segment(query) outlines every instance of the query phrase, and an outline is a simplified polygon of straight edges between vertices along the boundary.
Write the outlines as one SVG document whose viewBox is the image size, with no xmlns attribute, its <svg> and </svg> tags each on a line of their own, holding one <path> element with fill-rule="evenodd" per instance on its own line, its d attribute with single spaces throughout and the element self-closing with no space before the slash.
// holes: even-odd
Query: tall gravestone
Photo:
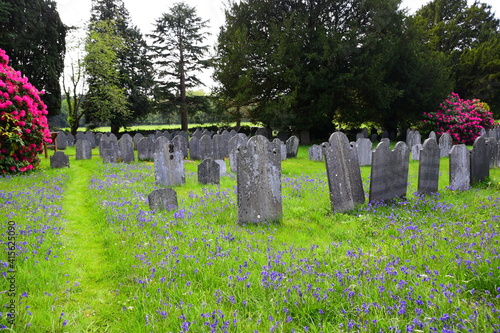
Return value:
<svg viewBox="0 0 500 333">
<path fill-rule="evenodd" d="M 127 134 L 125 134 L 119 139 L 117 143 L 119 152 L 119 158 L 120 162 L 130 163 L 135 161 L 135 158 L 133 146 L 133 139 Z"/>
<path fill-rule="evenodd" d="M 281 220 L 282 216 L 281 171 L 281 160 L 278 152 L 274 149 L 270 148 L 270 142 L 263 136 L 258 135 L 249 139 L 245 147 L 240 147 L 237 156 L 237 190 L 238 212 L 238 222 L 243 224 L 248 223 L 253 223 L 277 221 Z"/>
<path fill-rule="evenodd" d="M 76 160 L 92 159 L 92 149 L 90 141 L 89 141 L 85 139 L 78 139 L 76 143 Z"/>
<path fill-rule="evenodd" d="M 371 165 L 372 153 L 372 144 L 371 140 L 368 139 L 363 137 L 364 138 L 358 138 L 356 142 L 356 149 L 358 156 L 359 165 L 362 166 L 367 166 Z"/>
<path fill-rule="evenodd" d="M 221 144 L 220 148 L 222 157 L 224 158 L 229 156 L 229 152 L 228 147 L 229 141 L 231 138 L 232 137 L 230 133 L 226 130 L 224 130 L 221 134 Z"/>
<path fill-rule="evenodd" d="M 188 138 L 187 134 L 183 131 L 180 131 L 172 140 L 173 144 L 177 146 L 180 150 L 182 153 L 184 158 L 188 158 Z"/>
<path fill-rule="evenodd" d="M 299 138 L 295 136 L 291 136 L 288 140 L 286 140 L 287 158 L 293 158 L 297 157 L 298 150 L 299 144 Z"/>
<path fill-rule="evenodd" d="M 199 156 L 201 160 L 207 159 L 208 158 L 212 158 L 212 160 L 215 156 L 214 151 L 214 147 L 212 139 L 210 135 L 205 134 L 200 138 L 199 145 Z"/>
<path fill-rule="evenodd" d="M 443 133 L 439 139 L 440 158 L 441 157 L 445 157 L 449 156 L 449 152 L 451 149 L 453 145 L 452 137 L 449 133 L 445 132 L 446 133 Z"/>
<path fill-rule="evenodd" d="M 496 138 L 491 137 L 487 137 L 485 140 L 489 158 L 489 168 L 495 168 L 496 166 L 497 154 L 497 150 L 498 146 Z"/>
<path fill-rule="evenodd" d="M 370 189 L 370 201 L 383 201 L 406 196 L 408 178 L 409 156 L 409 150 L 407 146 L 404 142 L 398 142 L 391 152 L 388 141 L 381 141 L 374 151 L 372 157 L 372 163 Z"/>
<path fill-rule="evenodd" d="M 144 138 L 144 137 L 141 133 L 137 133 L 133 136 L 134 150 L 137 150 L 137 146 L 140 140 Z"/>
<path fill-rule="evenodd" d="M 230 139 L 228 145 L 229 154 L 230 170 L 235 173 L 237 172 L 237 154 L 238 150 L 237 149 L 242 146 L 245 146 L 248 140 L 247 139 L 245 135 L 237 134 Z"/>
<path fill-rule="evenodd" d="M 154 141 L 149 137 L 144 137 L 139 140 L 137 144 L 138 160 L 141 161 L 153 161 L 154 159 Z"/>
<path fill-rule="evenodd" d="M 201 184 L 220 184 L 220 165 L 215 160 L 211 159 L 204 159 L 198 166 L 198 182 Z"/>
<path fill-rule="evenodd" d="M 151 192 L 148 196 L 148 202 L 150 210 L 157 210 L 155 211 L 164 210 L 170 211 L 175 210 L 178 206 L 177 194 L 175 190 L 170 188 L 163 189 L 157 189 Z"/>
<path fill-rule="evenodd" d="M 425 194 L 432 193 L 436 193 L 438 190 L 439 176 L 440 158 L 441 150 L 434 139 L 429 138 L 424 141 L 422 150 L 420 153 L 420 159 L 418 177 L 418 191 Z"/>
<path fill-rule="evenodd" d="M 213 158 L 216 159 L 222 159 L 224 158 L 222 148 L 222 136 L 219 134 L 214 134 L 213 138 L 212 136 L 213 150 Z"/>
<path fill-rule="evenodd" d="M 481 136 L 474 141 L 473 148 L 471 151 L 471 158 L 470 167 L 471 175 L 470 177 L 471 185 L 478 182 L 482 181 L 489 176 L 489 156 L 485 138 Z"/>
<path fill-rule="evenodd" d="M 272 142 L 272 143 L 280 154 L 281 161 L 283 161 L 287 159 L 287 153 L 286 144 L 278 138 L 275 138 Z"/>
<path fill-rule="evenodd" d="M 86 139 L 90 142 L 91 146 L 91 148 L 95 148 L 96 146 L 95 134 L 93 132 L 89 131 L 88 130 L 85 134 L 85 139 Z"/>
<path fill-rule="evenodd" d="M 324 159 L 323 151 L 323 147 L 319 145 L 312 145 L 308 150 L 309 160 L 314 161 L 318 161 L 322 162 Z"/>
<path fill-rule="evenodd" d="M 50 167 L 53 168 L 59 168 L 68 167 L 70 166 L 69 157 L 64 152 L 60 151 L 56 151 L 51 157 L 50 155 Z"/>
<path fill-rule="evenodd" d="M 63 131 L 59 131 L 56 140 L 56 146 L 57 150 L 65 150 L 67 147 L 67 137 L 65 132 Z"/>
<path fill-rule="evenodd" d="M 420 144 L 415 144 L 417 145 L 413 145 L 411 149 L 412 157 L 413 160 L 415 161 L 419 161 L 420 159 L 420 155 L 423 148 L 424 147 Z"/>
<path fill-rule="evenodd" d="M 167 140 L 160 140 L 160 138 L 155 141 L 154 163 L 156 183 L 161 185 L 170 186 L 175 186 L 182 185 L 185 181 L 184 159 L 182 153 L 178 147 L 177 147 L 171 142 Z"/>
<path fill-rule="evenodd" d="M 364 203 L 365 198 L 356 148 L 351 146 L 346 135 L 341 132 L 335 132 L 330 137 L 328 143 L 324 143 L 324 151 L 330 194 L 330 198 L 332 210 L 336 212 L 343 212 L 354 209 L 356 205 Z"/>
<path fill-rule="evenodd" d="M 195 136 L 193 135 L 189 141 L 189 158 L 192 160 L 200 160 L 200 155 L 199 136 Z"/>
<path fill-rule="evenodd" d="M 107 136 L 103 136 L 100 141 L 99 148 L 99 152 L 101 157 L 103 157 L 103 152 L 105 149 L 109 149 L 118 150 L 118 146 L 117 141 L 115 136 L 113 134 L 113 137 Z"/>
<path fill-rule="evenodd" d="M 450 188 L 453 190 L 464 190 L 470 188 L 470 161 L 471 163 L 470 153 L 465 144 L 460 144 L 458 145 L 454 145 L 450 151 L 449 160 L 449 176 Z"/>
</svg>

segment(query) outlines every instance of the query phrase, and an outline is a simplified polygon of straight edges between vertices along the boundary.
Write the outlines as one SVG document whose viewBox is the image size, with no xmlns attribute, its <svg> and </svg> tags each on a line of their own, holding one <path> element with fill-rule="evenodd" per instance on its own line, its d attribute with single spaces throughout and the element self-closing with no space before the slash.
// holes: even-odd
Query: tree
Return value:
<svg viewBox="0 0 500 333">
<path fill-rule="evenodd" d="M 55 1 L 47 0 L 3 0 L 0 6 L 0 24 L 0 48 L 4 49 L 10 57 L 11 65 L 29 78 L 31 83 L 46 93 L 42 98 L 48 108 L 49 116 L 57 115 L 60 111 L 61 99 L 61 91 L 59 79 L 64 69 L 65 39 L 67 28 L 60 19 Z"/>
<path fill-rule="evenodd" d="M 181 117 L 181 127 L 183 131 L 188 131 L 188 117 L 189 105 L 186 90 L 202 84 L 195 73 L 209 65 L 203 58 L 208 50 L 208 46 L 202 45 L 208 35 L 204 30 L 208 27 L 208 21 L 204 21 L 196 15 L 196 9 L 187 5 L 186 3 L 180 2 L 172 6 L 169 13 L 165 13 L 157 20 L 155 29 L 149 37 L 153 39 L 151 49 L 157 70 L 158 85 L 156 96 L 158 104 L 167 104 L 167 108 L 180 109 Z"/>
</svg>

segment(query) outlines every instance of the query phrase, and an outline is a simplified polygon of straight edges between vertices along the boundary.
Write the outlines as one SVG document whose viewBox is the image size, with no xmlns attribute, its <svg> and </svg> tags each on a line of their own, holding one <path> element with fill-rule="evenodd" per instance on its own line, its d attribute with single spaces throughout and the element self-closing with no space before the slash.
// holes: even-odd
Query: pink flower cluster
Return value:
<svg viewBox="0 0 500 333">
<path fill-rule="evenodd" d="M 455 144 L 462 143 L 471 145 L 480 134 L 481 129 L 489 129 L 493 128 L 494 124 L 493 114 L 489 110 L 487 104 L 482 102 L 478 99 L 468 100 L 461 99 L 459 95 L 455 93 L 451 93 L 445 101 L 440 104 L 439 108 L 436 112 L 424 113 L 425 120 L 424 121 L 428 128 L 435 131 L 437 135 L 441 135 L 446 132 L 450 134 Z"/>
<path fill-rule="evenodd" d="M 23 172 L 34 169 L 39 163 L 38 153 L 43 149 L 43 142 L 51 143 L 51 137 L 46 116 L 48 113 L 46 107 L 40 97 L 41 93 L 23 77 L 20 72 L 16 71 L 8 65 L 9 59 L 4 50 L 0 49 L 0 174 Z"/>
</svg>

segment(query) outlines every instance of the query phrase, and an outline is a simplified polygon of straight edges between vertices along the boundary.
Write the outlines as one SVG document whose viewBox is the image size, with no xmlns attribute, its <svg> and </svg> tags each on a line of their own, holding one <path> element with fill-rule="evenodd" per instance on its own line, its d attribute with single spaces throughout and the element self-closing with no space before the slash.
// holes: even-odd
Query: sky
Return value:
<svg viewBox="0 0 500 333">
<path fill-rule="evenodd" d="M 132 24 L 138 27 L 144 35 L 152 32 L 156 19 L 160 18 L 163 13 L 169 12 L 169 8 L 175 3 L 181 0 L 123 0 L 126 8 L 129 12 Z M 197 9 L 198 16 L 205 20 L 209 20 L 210 31 L 211 35 L 207 41 L 207 45 L 215 45 L 215 43 L 219 29 L 224 23 L 224 8 L 227 0 L 182 0 L 187 4 Z M 55 0 L 57 4 L 57 9 L 63 23 L 69 26 L 83 27 L 90 17 L 91 0 Z M 410 14 L 411 14 L 429 2 L 429 0 L 402 0 L 402 8 L 407 8 Z M 205 90 L 209 90 L 213 83 L 210 70 L 200 74 L 200 80 L 206 84 Z M 482 2 L 492 4 L 492 10 L 496 13 L 496 17 L 500 18 L 500 5 L 498 0 L 487 0 Z M 474 0 L 468 0 L 468 4 L 472 4 Z"/>
</svg>

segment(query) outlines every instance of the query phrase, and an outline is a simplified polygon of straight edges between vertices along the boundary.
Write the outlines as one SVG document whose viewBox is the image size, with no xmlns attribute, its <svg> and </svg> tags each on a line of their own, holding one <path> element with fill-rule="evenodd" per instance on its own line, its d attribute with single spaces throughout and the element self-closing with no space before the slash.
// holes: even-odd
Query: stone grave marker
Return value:
<svg viewBox="0 0 500 333">
<path fill-rule="evenodd" d="M 215 160 L 211 159 L 204 159 L 198 166 L 198 182 L 201 184 L 220 184 L 220 165 Z"/>
<path fill-rule="evenodd" d="M 227 130 L 224 130 L 221 134 L 221 143 L 220 148 L 222 157 L 225 158 L 229 156 L 228 143 L 232 136 L 230 134 Z"/>
<path fill-rule="evenodd" d="M 369 136 L 369 133 L 367 128 L 365 128 L 367 127 L 363 128 L 361 133 L 363 134 L 363 138 L 367 138 L 368 140 Z"/>
<path fill-rule="evenodd" d="M 281 171 L 281 160 L 278 152 L 274 149 L 270 148 L 270 142 L 263 136 L 258 135 L 249 139 L 246 146 L 238 148 L 237 159 L 237 190 L 238 212 L 238 222 L 242 224 L 249 223 L 280 221 L 282 217 Z"/>
<path fill-rule="evenodd" d="M 277 136 L 282 142 L 286 142 L 290 136 L 290 133 L 287 131 L 279 131 Z"/>
<path fill-rule="evenodd" d="M 213 158 L 216 159 L 223 159 L 222 144 L 222 138 L 220 134 L 214 134 L 212 138 L 213 150 Z"/>
<path fill-rule="evenodd" d="M 151 192 L 148 196 L 148 202 L 150 210 L 154 210 L 158 211 L 162 210 L 171 211 L 177 209 L 178 205 L 177 194 L 175 190 L 170 188 L 165 188 L 163 189 L 157 189 Z"/>
<path fill-rule="evenodd" d="M 410 148 L 414 146 L 415 138 L 415 132 L 413 130 L 409 130 L 407 131 L 406 142 L 407 146 Z"/>
<path fill-rule="evenodd" d="M 200 138 L 199 145 L 200 149 L 199 150 L 199 156 L 201 160 L 207 159 L 208 158 L 212 158 L 212 160 L 215 156 L 214 151 L 214 147 L 213 142 L 211 136 L 205 134 Z"/>
<path fill-rule="evenodd" d="M 185 175 L 183 155 L 179 148 L 165 138 L 165 141 L 160 138 L 155 141 L 154 161 L 155 179 L 157 184 L 168 186 L 177 186 L 185 183 Z"/>
<path fill-rule="evenodd" d="M 127 134 L 124 134 L 117 143 L 119 152 L 119 158 L 120 162 L 130 163 L 135 161 L 135 159 L 133 147 L 133 141 L 131 136 Z"/>
<path fill-rule="evenodd" d="M 87 139 L 87 138 L 84 132 L 78 131 L 75 136 L 75 143 L 76 145 L 76 141 L 80 140 L 84 140 Z"/>
<path fill-rule="evenodd" d="M 57 150 L 64 150 L 67 148 L 68 142 L 67 144 L 68 139 L 65 132 L 63 131 L 59 131 L 56 140 L 56 146 Z"/>
<path fill-rule="evenodd" d="M 113 149 L 109 149 L 105 148 L 103 149 L 102 150 L 102 155 L 103 163 L 118 163 L 120 159 L 120 154 L 118 149 L 117 148 Z"/>
<path fill-rule="evenodd" d="M 237 169 L 237 149 L 242 146 L 245 146 L 247 142 L 246 135 L 245 137 L 239 134 L 234 136 L 229 140 L 228 146 L 229 154 L 230 170 L 235 173 L 236 173 Z"/>
<path fill-rule="evenodd" d="M 144 137 L 139 140 L 137 144 L 138 160 L 141 161 L 154 161 L 154 141 L 149 137 Z"/>
<path fill-rule="evenodd" d="M 380 201 L 389 200 L 394 198 L 406 196 L 408 178 L 409 156 L 409 150 L 407 146 L 404 142 L 398 142 L 391 152 L 389 142 L 383 141 L 378 144 L 372 155 L 372 163 L 369 201 Z"/>
<path fill-rule="evenodd" d="M 74 146 L 75 142 L 75 138 L 71 133 L 67 133 L 66 135 L 67 141 L 67 146 L 72 147 Z"/>
<path fill-rule="evenodd" d="M 491 137 L 487 137 L 486 140 L 486 144 L 489 157 L 489 167 L 490 169 L 496 167 L 497 156 L 497 152 L 498 146 L 496 138 Z"/>
<path fill-rule="evenodd" d="M 449 156 L 449 152 L 451 149 L 453 145 L 452 137 L 449 133 L 445 132 L 446 133 L 443 133 L 439 139 L 440 158 L 441 157 L 445 157 Z"/>
<path fill-rule="evenodd" d="M 265 137 L 269 140 L 270 139 L 269 134 L 269 132 L 267 128 L 261 127 L 257 129 L 255 135 L 260 135 Z"/>
<path fill-rule="evenodd" d="M 220 176 L 221 177 L 225 176 L 227 173 L 227 168 L 226 164 L 224 160 L 215 160 L 215 162 L 219 164 Z"/>
<path fill-rule="evenodd" d="M 471 155 L 470 169 L 471 173 L 470 179 L 471 185 L 481 181 L 488 177 L 489 177 L 489 166 L 490 160 L 488 152 L 488 149 L 486 145 L 486 141 L 484 137 L 480 136 L 475 139 L 473 146 L 473 148 L 470 153 Z"/>
<path fill-rule="evenodd" d="M 200 140 L 198 136 L 192 136 L 190 140 L 189 141 L 189 156 L 191 160 L 200 160 L 200 149 L 199 142 Z"/>
<path fill-rule="evenodd" d="M 333 212 L 343 212 L 354 209 L 356 205 L 364 203 L 365 198 L 363 189 L 358 157 L 355 146 L 351 146 L 346 135 L 341 132 L 334 132 L 330 137 L 328 142 L 323 144 L 330 195 L 330 200 Z"/>
<path fill-rule="evenodd" d="M 286 144 L 278 138 L 275 138 L 272 143 L 273 145 L 274 143 L 275 147 L 280 154 L 281 160 L 282 161 L 286 160 L 287 158 L 287 153 Z"/>
<path fill-rule="evenodd" d="M 319 145 L 312 145 L 308 150 L 309 160 L 314 161 L 318 161 L 322 162 L 324 159 L 323 151 L 323 147 Z"/>
<path fill-rule="evenodd" d="M 193 132 L 192 137 L 198 137 L 196 138 L 200 139 L 202 135 L 202 131 L 198 128 Z"/>
<path fill-rule="evenodd" d="M 51 157 L 50 155 L 50 167 L 53 168 L 57 168 L 70 167 L 69 156 L 67 156 L 64 152 L 60 151 L 56 151 Z"/>
<path fill-rule="evenodd" d="M 359 138 L 356 142 L 356 149 L 358 156 L 359 166 L 367 166 L 371 165 L 372 153 L 372 143 L 369 139 L 365 138 Z"/>
<path fill-rule="evenodd" d="M 435 132 L 433 131 L 432 130 L 429 134 L 428 138 L 429 138 L 433 139 L 437 141 L 437 136 Z"/>
<path fill-rule="evenodd" d="M 76 160 L 91 159 L 92 157 L 92 149 L 91 144 L 88 140 L 84 139 L 78 139 L 76 143 Z"/>
<path fill-rule="evenodd" d="M 144 139 L 144 136 L 140 133 L 136 133 L 133 137 L 134 146 L 134 150 L 137 150 L 137 146 L 139 142 L 143 137 Z"/>
<path fill-rule="evenodd" d="M 297 157 L 297 155 L 299 144 L 299 138 L 295 136 L 291 136 L 287 141 L 286 139 L 287 158 L 293 158 Z"/>
<path fill-rule="evenodd" d="M 85 138 L 90 142 L 91 146 L 91 148 L 95 148 L 96 147 L 96 143 L 95 134 L 93 132 L 89 131 L 85 132 Z"/>
<path fill-rule="evenodd" d="M 423 150 L 423 146 L 420 144 L 415 144 L 417 145 L 413 145 L 411 149 L 412 154 L 412 158 L 414 161 L 418 161 L 420 160 L 421 152 L 422 148 Z"/>
<path fill-rule="evenodd" d="M 420 153 L 418 179 L 418 192 L 426 194 L 430 193 L 434 193 L 438 192 L 439 173 L 440 161 L 440 154 L 441 150 L 434 139 L 429 138 L 424 141 L 422 150 Z"/>
<path fill-rule="evenodd" d="M 172 142 L 181 152 L 183 156 L 183 158 L 187 158 L 188 156 L 188 138 L 183 135 L 179 133 L 179 134 L 174 137 L 173 136 Z M 183 133 L 185 132 L 180 132 Z"/>
<path fill-rule="evenodd" d="M 471 163 L 470 153 L 465 144 L 457 144 L 459 145 L 454 145 L 450 151 L 449 160 L 449 176 L 450 188 L 453 190 L 467 190 L 470 186 L 470 161 Z"/>
</svg>

